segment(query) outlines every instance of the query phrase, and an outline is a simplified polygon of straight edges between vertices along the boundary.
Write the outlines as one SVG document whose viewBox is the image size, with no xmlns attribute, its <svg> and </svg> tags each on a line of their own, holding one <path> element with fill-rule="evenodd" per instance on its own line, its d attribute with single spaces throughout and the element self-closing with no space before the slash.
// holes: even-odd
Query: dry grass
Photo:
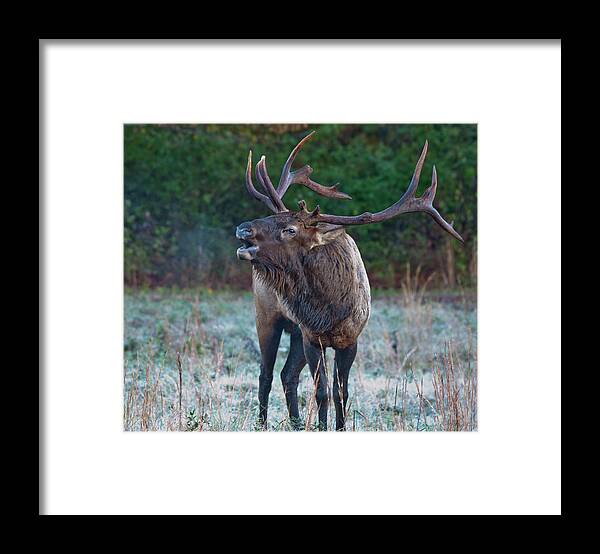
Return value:
<svg viewBox="0 0 600 554">
<path fill-rule="evenodd" d="M 256 337 L 252 296 L 248 293 L 218 293 L 191 291 L 154 290 L 126 292 L 125 310 L 124 429 L 132 431 L 250 431 L 256 429 L 259 353 Z M 351 431 L 468 431 L 477 430 L 477 387 L 476 320 L 474 300 L 465 293 L 444 294 L 444 301 L 426 290 L 428 281 L 408 272 L 400 294 L 375 293 L 371 319 L 359 342 L 359 352 L 350 376 L 347 429 Z M 269 406 L 269 431 L 290 430 L 279 374 L 289 347 L 289 337 L 283 336 L 276 366 Z M 315 429 L 314 385 L 306 368 L 302 373 L 299 390 L 299 403 L 307 431 Z M 331 389 L 332 352 L 325 360 Z M 334 409 L 330 406 L 330 428 L 334 428 Z"/>
<path fill-rule="evenodd" d="M 435 359 L 432 377 L 435 402 L 435 412 L 436 428 L 445 431 L 469 431 L 476 430 L 477 426 L 476 416 L 477 412 L 477 376 L 474 367 L 470 366 L 471 356 L 467 357 L 469 367 L 463 367 L 460 361 L 455 359 L 454 353 L 450 343 L 448 343 L 445 351 L 440 358 Z"/>
</svg>

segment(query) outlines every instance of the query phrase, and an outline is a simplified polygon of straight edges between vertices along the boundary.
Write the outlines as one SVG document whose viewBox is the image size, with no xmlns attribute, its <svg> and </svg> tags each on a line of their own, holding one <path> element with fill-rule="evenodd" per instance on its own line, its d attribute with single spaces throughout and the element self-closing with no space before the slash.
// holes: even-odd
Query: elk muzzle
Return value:
<svg viewBox="0 0 600 554">
<path fill-rule="evenodd" d="M 237 257 L 241 260 L 252 260 L 255 258 L 259 248 L 253 241 L 255 234 L 250 222 L 246 222 L 239 225 L 236 229 L 236 237 L 243 243 L 237 250 Z"/>
</svg>

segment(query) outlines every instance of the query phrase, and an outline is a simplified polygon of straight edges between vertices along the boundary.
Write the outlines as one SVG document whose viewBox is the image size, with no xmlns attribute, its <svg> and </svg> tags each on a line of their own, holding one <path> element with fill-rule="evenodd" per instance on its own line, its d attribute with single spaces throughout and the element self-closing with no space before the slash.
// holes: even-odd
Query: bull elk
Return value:
<svg viewBox="0 0 600 554">
<path fill-rule="evenodd" d="M 236 230 L 236 236 L 242 243 L 237 252 L 237 258 L 251 262 L 256 314 L 256 325 L 261 355 L 259 386 L 259 424 L 265 428 L 274 366 L 282 332 L 290 333 L 290 350 L 281 375 L 289 417 L 295 429 L 301 428 L 297 394 L 300 374 L 307 362 L 314 381 L 320 431 L 327 429 L 328 387 L 325 360 L 325 349 L 330 347 L 335 350 L 333 377 L 333 397 L 336 414 L 336 430 L 344 430 L 347 406 L 349 373 L 357 352 L 357 340 L 368 320 L 370 313 L 370 285 L 360 253 L 354 241 L 345 231 L 345 226 L 378 223 L 408 212 L 426 212 L 451 236 L 463 242 L 462 238 L 432 205 L 437 188 L 437 173 L 434 165 L 431 184 L 420 198 L 415 195 L 428 147 L 425 143 L 407 190 L 397 202 L 382 211 L 351 216 L 321 214 L 319 206 L 308 212 L 305 201 L 299 201 L 299 211 L 289 211 L 282 200 L 290 185 L 300 184 L 325 197 L 340 199 L 352 198 L 333 186 L 323 186 L 311 180 L 312 168 L 308 165 L 292 171 L 293 162 L 302 146 L 312 137 L 314 131 L 301 140 L 288 156 L 276 189 L 269 176 L 264 155 L 257 163 L 255 173 L 263 192 L 256 189 L 252 180 L 252 151 L 249 152 L 245 180 L 248 193 L 268 207 L 275 215 L 241 223 Z"/>
</svg>

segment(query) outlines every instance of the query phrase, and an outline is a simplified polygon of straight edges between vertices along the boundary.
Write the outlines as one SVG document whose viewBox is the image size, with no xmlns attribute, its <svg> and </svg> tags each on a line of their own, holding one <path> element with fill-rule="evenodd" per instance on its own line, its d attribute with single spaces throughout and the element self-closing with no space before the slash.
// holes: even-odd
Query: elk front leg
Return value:
<svg viewBox="0 0 600 554">
<path fill-rule="evenodd" d="M 297 392 L 300 374 L 306 363 L 303 345 L 303 341 L 300 329 L 296 326 L 291 332 L 290 337 L 290 352 L 281 373 L 281 380 L 285 395 L 289 415 L 293 428 L 297 430 L 301 428 L 301 424 L 299 414 Z"/>
<path fill-rule="evenodd" d="M 304 351 L 315 385 L 315 397 L 318 409 L 319 430 L 327 431 L 328 394 L 327 385 L 327 377 L 325 369 L 325 350 L 318 346 L 314 345 L 305 339 L 304 342 Z"/>
<path fill-rule="evenodd" d="M 257 323 L 257 329 L 261 354 L 261 359 L 258 396 L 259 398 L 259 425 L 265 429 L 267 422 L 268 400 L 271 389 L 273 376 L 273 370 L 283 328 L 282 324 L 279 320 L 259 321 Z"/>
<path fill-rule="evenodd" d="M 336 431 L 345 431 L 345 418 L 347 406 L 348 394 L 348 381 L 350 369 L 354 361 L 357 351 L 357 343 L 342 350 L 336 350 L 335 357 L 335 366 L 333 380 L 333 396 L 336 413 Z"/>
</svg>

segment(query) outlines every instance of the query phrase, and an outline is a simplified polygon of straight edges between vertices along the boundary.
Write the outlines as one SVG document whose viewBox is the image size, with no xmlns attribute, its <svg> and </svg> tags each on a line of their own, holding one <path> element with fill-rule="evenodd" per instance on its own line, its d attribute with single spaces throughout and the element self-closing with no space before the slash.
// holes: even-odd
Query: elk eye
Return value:
<svg viewBox="0 0 600 554">
<path fill-rule="evenodd" d="M 285 228 L 283 232 L 291 236 L 294 236 L 296 233 L 296 229 L 294 228 Z"/>
</svg>

